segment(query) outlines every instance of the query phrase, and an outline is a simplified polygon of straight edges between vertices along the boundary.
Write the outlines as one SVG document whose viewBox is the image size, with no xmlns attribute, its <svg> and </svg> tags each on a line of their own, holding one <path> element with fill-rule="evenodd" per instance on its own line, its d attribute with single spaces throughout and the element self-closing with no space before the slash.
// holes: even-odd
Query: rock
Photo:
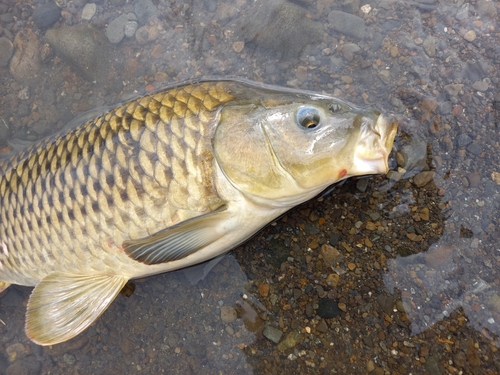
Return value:
<svg viewBox="0 0 500 375">
<path fill-rule="evenodd" d="M 124 14 L 122 14 L 109 23 L 106 29 L 106 35 L 109 41 L 114 44 L 117 44 L 121 42 L 125 36 L 125 29 L 126 25 L 129 21 L 128 16 Z"/>
<path fill-rule="evenodd" d="M 13 44 L 8 38 L 4 37 L 0 37 L 0 51 L 3 51 L 0 55 L 0 67 L 6 67 L 8 64 L 12 56 L 14 51 L 14 47 Z"/>
<path fill-rule="evenodd" d="M 140 24 L 145 24 L 148 20 L 148 19 L 154 15 L 158 12 L 158 10 L 151 0 L 140 0 L 136 2 L 134 11 L 137 17 Z"/>
<path fill-rule="evenodd" d="M 290 332 L 282 342 L 277 346 L 278 350 L 283 351 L 294 347 L 298 343 L 302 340 L 303 336 L 298 332 Z"/>
<path fill-rule="evenodd" d="M 475 90 L 483 92 L 488 90 L 489 86 L 489 84 L 487 80 L 482 80 L 484 81 L 476 81 L 472 86 Z"/>
<path fill-rule="evenodd" d="M 463 148 L 468 145 L 472 142 L 472 140 L 467 134 L 461 133 L 463 134 L 459 134 L 456 138 L 457 142 L 459 148 Z"/>
<path fill-rule="evenodd" d="M 29 29 L 22 29 L 16 36 L 13 43 L 15 50 L 14 54 L 10 62 L 10 72 L 15 79 L 20 82 L 25 83 L 33 82 L 35 79 L 41 67 L 40 48 L 40 44 L 35 34 Z"/>
<path fill-rule="evenodd" d="M 428 208 L 426 207 L 425 207 L 420 210 L 419 215 L 420 219 L 425 221 L 429 221 L 430 217 L 430 212 Z"/>
<path fill-rule="evenodd" d="M 231 323 L 235 321 L 237 317 L 237 313 L 235 309 L 229 306 L 223 306 L 220 308 L 221 312 L 221 318 L 222 322 L 226 324 Z"/>
<path fill-rule="evenodd" d="M 92 26 L 84 25 L 77 25 L 75 26 L 69 26 L 48 30 L 45 36 L 48 42 L 54 50 L 72 66 L 79 70 L 86 79 L 92 81 L 104 81 L 107 77 L 110 61 L 109 62 L 110 47 L 106 38 L 102 32 Z"/>
<path fill-rule="evenodd" d="M 325 244 L 321 246 L 321 254 L 323 258 L 323 260 L 328 267 L 330 267 L 342 259 L 342 256 L 340 252 L 335 248 L 329 245 Z"/>
<path fill-rule="evenodd" d="M 450 84 L 444 86 L 445 91 L 451 96 L 456 97 L 462 89 L 464 85 L 462 84 Z"/>
<path fill-rule="evenodd" d="M 84 20 L 90 20 L 95 15 L 97 8 L 95 3 L 88 3 L 83 7 L 81 18 Z"/>
<path fill-rule="evenodd" d="M 322 318 L 318 324 L 317 323 L 316 330 L 322 333 L 324 333 L 328 332 L 328 326 L 325 320 L 323 319 Z"/>
<path fill-rule="evenodd" d="M 456 19 L 460 21 L 464 19 L 468 18 L 469 10 L 469 3 L 465 3 L 460 7 L 455 16 Z"/>
<path fill-rule="evenodd" d="M 385 69 L 378 71 L 378 76 L 384 83 L 389 84 L 391 80 L 390 70 Z"/>
<path fill-rule="evenodd" d="M 497 16 L 497 10 L 495 6 L 495 2 L 491 0 L 479 0 L 475 5 L 475 7 L 478 13 L 481 17 L 482 18 L 486 18 L 495 19 Z"/>
<path fill-rule="evenodd" d="M 464 35 L 464 39 L 470 42 L 474 41 L 476 38 L 476 34 L 474 30 L 468 30 Z"/>
<path fill-rule="evenodd" d="M 283 59 L 297 58 L 308 45 L 317 45 L 322 42 L 324 28 L 321 23 L 313 21 L 306 16 L 306 11 L 301 7 L 287 1 L 261 1 L 255 8 L 254 15 L 244 21 L 235 33 L 245 42 L 245 48 L 252 48 L 258 53 L 271 53 L 274 59 L 276 57 Z"/>
<path fill-rule="evenodd" d="M 59 7 L 52 1 L 50 1 L 45 4 L 38 6 L 33 13 L 32 17 L 33 21 L 38 27 L 42 29 L 46 29 L 50 27 L 56 23 L 61 15 L 61 11 Z"/>
<path fill-rule="evenodd" d="M 391 315 L 393 312 L 394 300 L 394 296 L 390 295 L 381 294 L 377 296 L 377 301 L 382 311 L 388 315 Z"/>
<path fill-rule="evenodd" d="M 130 38 L 134 36 L 138 28 L 138 23 L 135 21 L 129 21 L 125 24 L 124 33 L 127 38 Z"/>
<path fill-rule="evenodd" d="M 431 247 L 427 253 L 425 253 L 424 258 L 427 265 L 431 267 L 436 268 L 444 267 L 447 265 L 452 264 L 452 256 L 455 250 L 452 246 L 443 245 L 441 246 L 435 246 Z"/>
<path fill-rule="evenodd" d="M 284 333 L 280 330 L 276 328 L 270 326 L 266 326 L 263 331 L 263 334 L 266 338 L 275 343 L 279 343 L 283 334 Z"/>
<path fill-rule="evenodd" d="M 360 17 L 347 13 L 340 11 L 331 11 L 328 15 L 328 21 L 334 30 L 344 35 L 352 37 L 358 39 L 363 39 L 366 34 L 366 26 L 364 20 Z"/>
<path fill-rule="evenodd" d="M 413 179 L 414 184 L 418 187 L 422 187 L 424 186 L 431 181 L 432 181 L 435 173 L 434 171 L 424 171 L 419 173 L 418 173 Z"/>
<path fill-rule="evenodd" d="M 318 309 L 316 310 L 316 314 L 322 318 L 325 319 L 330 319 L 340 315 L 341 311 L 338 306 L 338 303 L 334 300 L 327 298 L 320 298 L 318 304 Z"/>
<path fill-rule="evenodd" d="M 425 51 L 429 57 L 434 57 L 436 52 L 436 48 L 435 39 L 433 36 L 429 34 L 425 40 L 424 39 L 423 46 Z"/>
<path fill-rule="evenodd" d="M 473 142 L 467 147 L 467 151 L 471 153 L 476 156 L 481 154 L 482 152 L 482 146 L 475 142 Z"/>
</svg>

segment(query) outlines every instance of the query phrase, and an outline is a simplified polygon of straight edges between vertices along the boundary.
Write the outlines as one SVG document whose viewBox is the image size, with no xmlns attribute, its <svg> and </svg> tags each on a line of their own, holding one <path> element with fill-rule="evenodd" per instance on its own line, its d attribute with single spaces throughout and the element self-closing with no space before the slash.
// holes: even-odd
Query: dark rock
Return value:
<svg viewBox="0 0 500 375">
<path fill-rule="evenodd" d="M 360 17 L 347 13 L 339 11 L 331 11 L 328 15 L 328 21 L 335 31 L 347 36 L 350 36 L 357 39 L 363 39 L 366 34 L 366 28 L 364 20 Z"/>
<path fill-rule="evenodd" d="M 330 319 L 340 315 L 341 311 L 338 306 L 338 303 L 334 300 L 327 298 L 320 298 L 318 304 L 318 309 L 316 310 L 316 314 L 322 318 L 325 319 Z"/>
<path fill-rule="evenodd" d="M 377 297 L 377 301 L 379 304 L 382 311 L 388 315 L 391 315 L 393 311 L 394 301 L 394 297 L 390 295 L 386 295 L 382 294 L 378 296 Z"/>
<path fill-rule="evenodd" d="M 61 14 L 61 9 L 52 1 L 50 1 L 45 4 L 38 6 L 33 13 L 32 17 L 34 22 L 39 28 L 44 29 L 49 28 L 57 22 Z"/>
</svg>

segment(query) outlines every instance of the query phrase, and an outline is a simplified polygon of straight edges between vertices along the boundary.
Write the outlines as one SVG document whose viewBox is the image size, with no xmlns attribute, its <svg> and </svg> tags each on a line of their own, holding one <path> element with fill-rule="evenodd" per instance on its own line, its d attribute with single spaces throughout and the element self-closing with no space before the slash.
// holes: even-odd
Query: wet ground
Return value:
<svg viewBox="0 0 500 375">
<path fill-rule="evenodd" d="M 188 79 L 231 76 L 328 93 L 396 116 L 401 123 L 388 175 L 350 181 L 288 213 L 225 257 L 202 281 L 192 287 L 183 271 L 137 280 L 132 296 L 120 295 L 99 320 L 81 335 L 66 343 L 44 348 L 31 343 L 23 333 L 25 307 L 31 288 L 11 286 L 0 300 L 0 374 L 164 374 L 500 374 L 500 240 L 498 212 L 500 204 L 500 91 L 500 4 L 496 1 L 329 1 L 190 1 L 60 0 L 56 2 L 1 0 L 0 5 L 0 145 L 12 138 L 33 140 L 54 132 L 80 113 Z"/>
</svg>

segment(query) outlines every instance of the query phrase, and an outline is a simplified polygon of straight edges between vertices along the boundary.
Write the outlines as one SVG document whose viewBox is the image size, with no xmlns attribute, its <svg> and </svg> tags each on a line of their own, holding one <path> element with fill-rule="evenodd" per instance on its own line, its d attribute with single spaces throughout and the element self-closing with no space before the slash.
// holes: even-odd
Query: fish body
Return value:
<svg viewBox="0 0 500 375">
<path fill-rule="evenodd" d="M 330 96 L 240 81 L 226 80 L 182 84 L 124 103 L 91 120 L 31 145 L 0 163 L 0 282 L 35 286 L 27 307 L 26 334 L 42 346 L 66 341 L 84 330 L 103 313 L 128 280 L 178 269 L 211 259 L 230 250 L 247 239 L 268 223 L 294 206 L 313 197 L 332 184 L 349 176 L 388 172 L 387 159 L 398 126 L 375 111 L 365 111 Z"/>
</svg>

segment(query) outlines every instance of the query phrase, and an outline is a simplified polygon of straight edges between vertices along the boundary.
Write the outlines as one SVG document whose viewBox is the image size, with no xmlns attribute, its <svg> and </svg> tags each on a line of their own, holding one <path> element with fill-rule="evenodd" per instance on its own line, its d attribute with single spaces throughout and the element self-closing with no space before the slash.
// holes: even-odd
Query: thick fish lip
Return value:
<svg viewBox="0 0 500 375">
<path fill-rule="evenodd" d="M 386 174 L 389 170 L 388 157 L 392 149 L 393 144 L 398 128 L 398 122 L 393 118 L 388 118 L 379 114 L 372 129 L 371 140 L 369 148 L 363 148 L 357 151 L 354 156 L 354 165 L 359 174 Z"/>
</svg>

